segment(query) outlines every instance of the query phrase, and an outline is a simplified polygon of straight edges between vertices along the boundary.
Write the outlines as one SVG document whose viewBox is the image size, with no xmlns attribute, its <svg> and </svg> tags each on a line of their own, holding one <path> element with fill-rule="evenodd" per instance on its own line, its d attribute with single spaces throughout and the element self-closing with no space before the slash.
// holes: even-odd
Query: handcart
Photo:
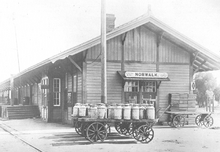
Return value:
<svg viewBox="0 0 220 152">
<path fill-rule="evenodd" d="M 170 116 L 170 118 L 168 122 L 167 122 L 169 126 L 178 128 L 183 127 L 184 127 L 186 121 L 185 121 L 187 116 L 190 115 L 198 115 L 195 118 L 195 124 L 200 127 L 205 126 L 207 128 L 212 126 L 214 122 L 212 115 L 211 117 L 212 113 L 213 112 L 198 112 L 182 111 L 168 111 L 168 110 L 170 106 L 171 105 L 169 105 L 164 112 L 165 114 L 169 114 Z"/>
<path fill-rule="evenodd" d="M 84 137 L 91 142 L 102 142 L 108 137 L 108 133 L 110 133 L 110 126 L 113 124 L 117 132 L 122 135 L 131 136 L 138 141 L 142 143 L 149 143 L 154 137 L 153 125 L 157 122 L 157 120 L 151 119 L 146 119 L 136 120 L 130 119 L 132 120 L 118 119 L 110 119 L 106 118 L 102 119 L 97 119 L 85 117 L 79 118 L 81 117 L 73 117 L 73 119 L 75 127 L 76 132 L 80 135 Z"/>
</svg>

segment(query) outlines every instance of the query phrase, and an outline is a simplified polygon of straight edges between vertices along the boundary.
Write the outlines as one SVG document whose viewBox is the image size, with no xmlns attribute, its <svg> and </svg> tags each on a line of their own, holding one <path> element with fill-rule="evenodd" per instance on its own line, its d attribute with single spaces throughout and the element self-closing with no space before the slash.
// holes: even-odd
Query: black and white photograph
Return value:
<svg viewBox="0 0 220 152">
<path fill-rule="evenodd" d="M 220 152 L 220 0 L 215 0 L 0 0 L 0 123 L 0 152 Z"/>
</svg>

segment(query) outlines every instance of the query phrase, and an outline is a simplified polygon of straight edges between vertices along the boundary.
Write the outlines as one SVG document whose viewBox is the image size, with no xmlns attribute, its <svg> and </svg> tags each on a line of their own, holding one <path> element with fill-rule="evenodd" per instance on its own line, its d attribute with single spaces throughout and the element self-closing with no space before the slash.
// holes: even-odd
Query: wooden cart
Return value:
<svg viewBox="0 0 220 152">
<path fill-rule="evenodd" d="M 202 113 L 186 111 L 166 111 L 163 113 L 171 115 L 170 116 L 170 120 L 169 118 L 168 125 L 171 125 L 169 126 L 174 127 L 179 128 L 184 126 L 185 124 L 185 120 L 186 116 L 191 115 L 197 115 L 195 119 L 195 121 L 196 125 L 200 127 L 203 126 L 207 127 L 207 128 L 212 126 L 214 122 L 214 121 L 211 115 L 213 113 L 209 112 L 210 113 L 206 112 Z"/>
<path fill-rule="evenodd" d="M 91 142 L 102 142 L 108 137 L 108 133 L 110 133 L 110 126 L 113 124 L 118 133 L 123 135 L 130 136 L 131 136 L 138 141 L 142 143 L 148 143 L 152 140 L 154 136 L 154 132 L 152 126 L 158 121 L 156 120 L 147 119 L 137 120 L 128 120 L 120 119 L 121 120 L 114 119 L 96 119 L 84 117 L 82 118 L 77 117 L 73 117 L 74 124 L 76 132 L 80 135 L 84 137 Z"/>
</svg>

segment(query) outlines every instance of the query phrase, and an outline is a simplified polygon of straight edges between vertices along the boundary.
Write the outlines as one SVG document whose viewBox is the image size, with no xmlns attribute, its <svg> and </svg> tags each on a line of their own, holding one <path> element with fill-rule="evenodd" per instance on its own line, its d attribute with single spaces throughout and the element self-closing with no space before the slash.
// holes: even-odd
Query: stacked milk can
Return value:
<svg viewBox="0 0 220 152">
<path fill-rule="evenodd" d="M 73 108 L 73 112 L 72 116 L 75 117 L 85 117 L 97 119 L 122 119 L 129 120 L 134 119 L 132 120 L 149 119 L 155 119 L 155 109 L 153 105 L 147 104 L 109 104 L 107 105 L 102 103 L 96 104 L 84 104 L 76 103 L 74 107 Z"/>
</svg>

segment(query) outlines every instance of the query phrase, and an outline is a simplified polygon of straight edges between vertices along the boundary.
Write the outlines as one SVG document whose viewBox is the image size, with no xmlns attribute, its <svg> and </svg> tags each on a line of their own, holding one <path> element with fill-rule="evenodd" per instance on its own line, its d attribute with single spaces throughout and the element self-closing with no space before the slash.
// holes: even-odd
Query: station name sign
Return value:
<svg viewBox="0 0 220 152">
<path fill-rule="evenodd" d="M 168 74 L 167 73 L 155 72 L 125 72 L 125 77 L 135 77 L 150 78 L 168 78 Z"/>
</svg>

